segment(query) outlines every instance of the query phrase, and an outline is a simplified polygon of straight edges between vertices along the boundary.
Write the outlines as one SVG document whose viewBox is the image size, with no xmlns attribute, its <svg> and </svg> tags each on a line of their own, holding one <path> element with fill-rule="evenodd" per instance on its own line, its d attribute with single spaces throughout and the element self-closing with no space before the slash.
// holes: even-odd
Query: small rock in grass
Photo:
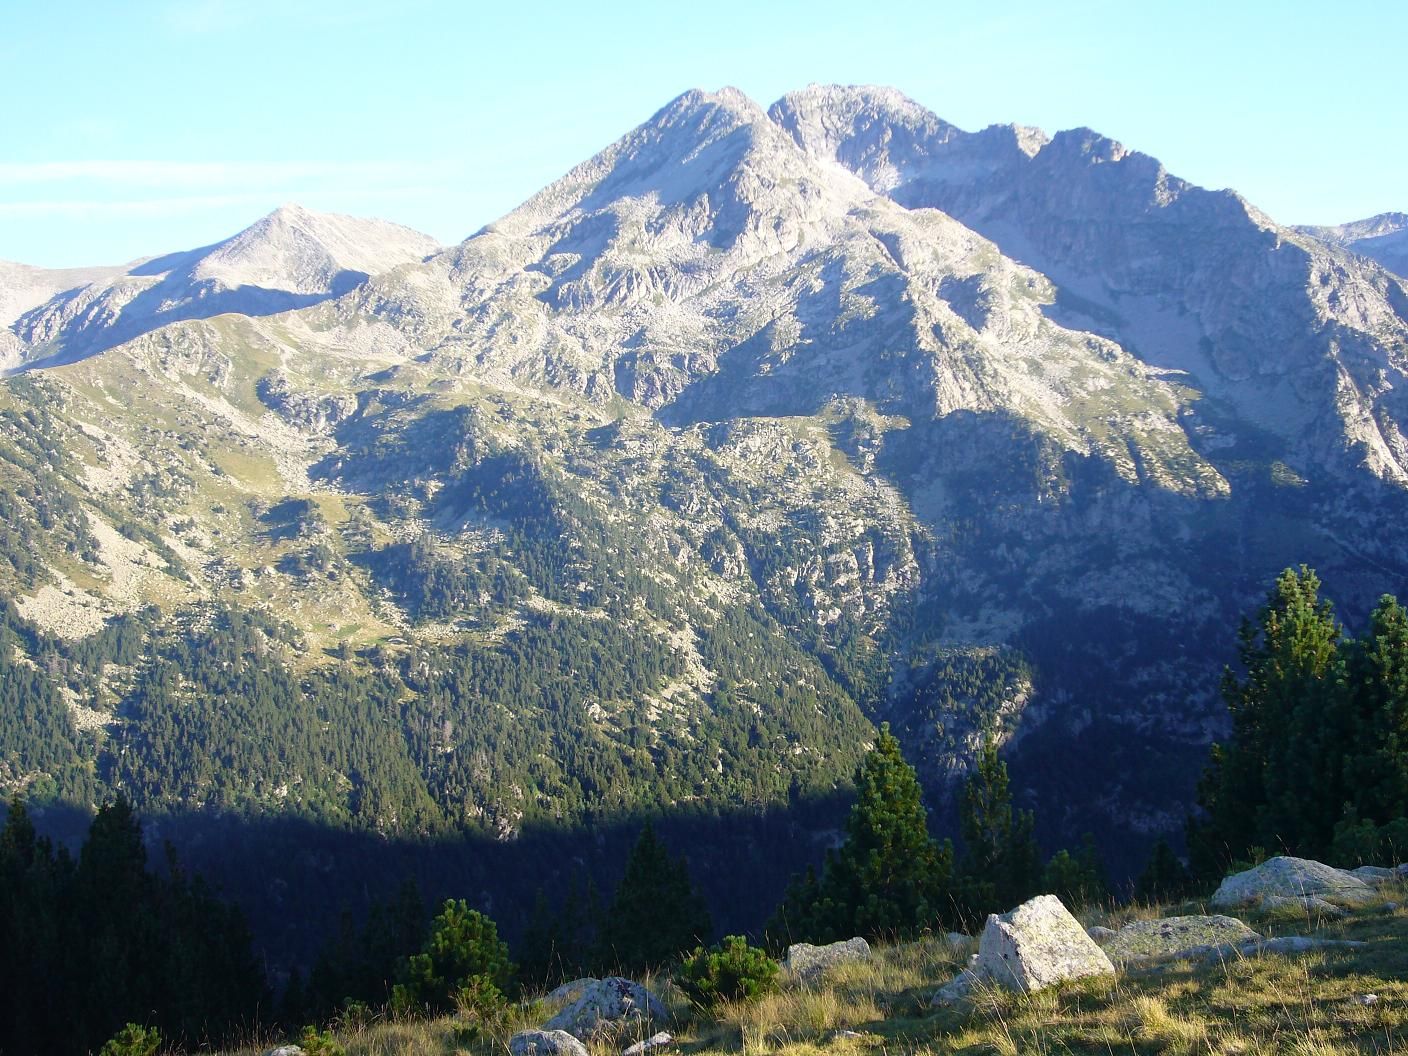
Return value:
<svg viewBox="0 0 1408 1056">
<path fill-rule="evenodd" d="M 673 1045 L 675 1039 L 670 1033 L 661 1031 L 646 1039 L 636 1042 L 624 1050 L 623 1056 L 643 1056 L 647 1053 Z"/>
<path fill-rule="evenodd" d="M 512 1056 L 589 1056 L 585 1045 L 577 1038 L 564 1030 L 530 1030 L 514 1035 L 509 1042 L 509 1050 Z"/>
</svg>

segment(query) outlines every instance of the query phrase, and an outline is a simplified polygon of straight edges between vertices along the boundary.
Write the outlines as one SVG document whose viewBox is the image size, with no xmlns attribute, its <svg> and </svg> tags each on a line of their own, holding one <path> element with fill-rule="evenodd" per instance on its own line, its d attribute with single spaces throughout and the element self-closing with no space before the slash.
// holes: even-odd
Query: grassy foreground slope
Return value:
<svg viewBox="0 0 1408 1056">
<path fill-rule="evenodd" d="M 992 1056 L 1036 1054 L 1297 1054 L 1301 1056 L 1408 1052 L 1408 911 L 1401 891 L 1388 891 L 1382 902 L 1342 920 L 1247 914 L 1246 921 L 1264 934 L 1360 940 L 1366 945 L 1291 955 L 1234 956 L 1214 963 L 1166 962 L 1027 995 L 996 989 L 981 990 L 967 1005 L 930 1009 L 933 992 L 957 973 L 976 944 L 956 948 L 941 937 L 877 948 L 873 961 L 836 966 L 820 983 L 806 989 L 791 983 L 757 1001 L 727 1005 L 712 1014 L 698 1012 L 662 977 L 650 982 L 672 1008 L 675 1051 L 684 1056 L 727 1054 L 795 1056 L 885 1056 L 953 1053 Z M 526 1001 L 503 1023 L 484 1031 L 453 1017 L 427 1021 L 344 1023 L 336 1038 L 350 1056 L 487 1056 L 506 1053 L 509 1037 L 546 1019 L 542 1007 Z M 1081 922 L 1117 927 L 1132 919 L 1207 912 L 1201 904 L 1086 911 Z M 593 1056 L 613 1056 L 635 1038 L 593 1047 Z M 264 1048 L 252 1045 L 237 1056 L 254 1056 Z"/>
</svg>

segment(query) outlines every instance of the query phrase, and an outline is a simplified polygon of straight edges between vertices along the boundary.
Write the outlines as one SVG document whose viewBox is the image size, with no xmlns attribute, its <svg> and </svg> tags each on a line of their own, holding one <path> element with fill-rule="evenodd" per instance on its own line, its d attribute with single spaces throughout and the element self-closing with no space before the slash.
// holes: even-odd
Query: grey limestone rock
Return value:
<svg viewBox="0 0 1408 1056">
<path fill-rule="evenodd" d="M 621 977 L 608 977 L 587 983 L 577 998 L 552 1017 L 543 1027 L 544 1031 L 564 1030 L 581 1039 L 617 1034 L 640 1025 L 663 1021 L 668 1018 L 668 1012 L 662 1003 L 641 984 Z"/>
<path fill-rule="evenodd" d="M 674 1045 L 675 1040 L 673 1035 L 667 1032 L 661 1031 L 631 1045 L 624 1050 L 623 1056 L 644 1056 L 648 1053 Z"/>
<path fill-rule="evenodd" d="M 979 976 L 1010 988 L 1026 992 L 1035 991 L 1066 980 L 1113 973 L 1115 968 L 1106 953 L 1090 938 L 1055 895 L 1040 895 L 1005 914 L 990 916 L 981 938 L 976 971 Z"/>
<path fill-rule="evenodd" d="M 978 983 L 989 983 L 1024 992 L 1032 992 L 1068 980 L 1115 973 L 1114 964 L 1054 895 L 1041 895 L 1004 914 L 990 916 L 982 935 L 976 962 L 938 992 L 932 1002 L 941 1006 L 963 999 Z"/>
<path fill-rule="evenodd" d="M 1111 935 L 1102 945 L 1106 954 L 1117 964 L 1184 956 L 1194 951 L 1212 947 L 1234 945 L 1257 941 L 1262 937 L 1241 921 L 1224 915 L 1184 916 L 1132 922 Z"/>
<path fill-rule="evenodd" d="M 564 1030 L 533 1030 L 521 1032 L 513 1036 L 508 1043 L 511 1056 L 588 1056 L 586 1046 L 576 1037 L 565 1031 Z"/>
<path fill-rule="evenodd" d="M 1397 869 L 1377 866 L 1365 865 L 1348 871 L 1372 887 L 1382 887 L 1397 883 L 1400 879 L 1400 874 Z"/>
<path fill-rule="evenodd" d="M 952 980 L 938 990 L 931 1001 L 931 1005 L 938 1007 L 956 1004 L 968 997 L 981 979 L 971 967 L 963 970 Z"/>
<path fill-rule="evenodd" d="M 574 1002 L 579 999 L 588 987 L 600 981 L 595 977 L 583 977 L 563 983 L 551 991 L 542 999 L 545 1004 L 560 1006 Z"/>
<path fill-rule="evenodd" d="M 1375 896 L 1369 885 L 1352 873 L 1310 860 L 1280 855 L 1249 870 L 1226 877 L 1209 902 L 1215 908 L 1277 908 L 1277 903 L 1266 906 L 1267 899 L 1302 899 L 1312 896 L 1335 906 L 1348 907 L 1362 906 L 1373 901 Z M 1306 908 L 1319 908 L 1310 903 Z"/>
<path fill-rule="evenodd" d="M 814 981 L 836 964 L 867 960 L 872 956 L 869 945 L 863 937 L 855 937 L 850 939 L 821 946 L 804 943 L 790 945 L 784 961 L 784 968 L 798 979 L 804 981 Z"/>
</svg>

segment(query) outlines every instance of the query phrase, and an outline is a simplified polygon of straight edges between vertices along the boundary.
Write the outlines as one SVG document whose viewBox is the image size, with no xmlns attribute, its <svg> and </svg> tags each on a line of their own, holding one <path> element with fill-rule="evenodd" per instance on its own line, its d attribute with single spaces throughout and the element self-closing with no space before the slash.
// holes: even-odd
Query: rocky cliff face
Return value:
<svg viewBox="0 0 1408 1056">
<path fill-rule="evenodd" d="M 719 743 L 718 774 L 780 756 L 786 773 L 842 778 L 865 723 L 890 719 L 939 794 L 987 735 L 1009 742 L 1017 775 L 1053 830 L 1094 830 L 1126 846 L 1178 826 L 1220 712 L 1215 685 L 1237 622 L 1283 565 L 1314 563 L 1351 618 L 1408 572 L 1398 521 L 1407 510 L 1408 291 L 1399 277 L 1321 237 L 1279 226 L 1232 193 L 1205 191 L 1088 129 L 1048 135 L 1010 125 L 968 134 L 889 89 L 810 88 L 764 110 L 738 92 L 689 93 L 502 219 L 443 252 L 401 229 L 283 210 L 221 246 L 153 263 L 31 309 L 10 331 L 25 357 L 74 362 L 13 379 L 3 399 L 16 412 L 42 405 L 61 461 L 50 484 L 82 509 L 71 543 L 0 575 L 24 614 L 55 629 L 83 627 L 149 600 L 182 614 L 219 602 L 274 611 L 320 643 L 346 640 L 410 654 L 447 645 L 531 665 L 523 635 L 545 620 L 625 627 L 653 675 L 614 696 L 583 688 L 582 733 L 642 748 L 664 782 L 673 754 Z M 469 764 L 454 794 L 497 832 L 513 832 L 526 811 L 565 811 L 560 786 Z M 425 780 L 466 755 L 479 703 L 440 701 Z M 408 694 L 436 701 L 429 673 L 407 677 Z M 116 522 L 151 526 L 123 544 L 110 540 Z M 719 725 L 754 723 L 735 752 Z M 727 795 L 723 777 L 698 795 Z"/>
</svg>

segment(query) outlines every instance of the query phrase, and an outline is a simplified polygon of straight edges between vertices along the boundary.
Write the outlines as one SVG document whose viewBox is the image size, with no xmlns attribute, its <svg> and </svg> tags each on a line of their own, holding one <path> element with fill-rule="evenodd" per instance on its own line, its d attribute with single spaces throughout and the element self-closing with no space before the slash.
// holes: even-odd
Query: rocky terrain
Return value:
<svg viewBox="0 0 1408 1056">
<path fill-rule="evenodd" d="M 1401 277 L 1408 276 L 1408 213 L 1390 212 L 1347 224 L 1328 226 L 1302 226 L 1297 229 L 1304 233 L 1370 258 Z"/>
<path fill-rule="evenodd" d="M 876 721 L 892 722 L 939 805 L 985 735 L 1005 742 L 1016 780 L 1052 838 L 1092 831 L 1127 865 L 1154 835 L 1179 830 L 1210 740 L 1224 722 L 1215 687 L 1237 625 L 1284 565 L 1312 563 L 1351 622 L 1408 571 L 1400 520 L 1408 506 L 1408 285 L 1354 240 L 1280 226 L 1237 195 L 1188 185 L 1151 158 L 1085 129 L 1051 135 L 1013 125 L 965 133 L 890 89 L 809 87 L 765 109 L 736 91 L 688 93 L 498 221 L 443 251 L 400 227 L 283 208 L 221 245 L 157 259 L 35 301 L 44 279 L 0 273 L 17 316 L 3 340 L 15 372 L 0 395 L 0 491 L 12 523 L 0 588 L 35 635 L 17 662 L 37 662 L 129 612 L 149 643 L 136 662 L 107 664 L 98 680 L 49 664 L 73 729 L 53 733 L 88 795 L 119 773 L 151 803 L 195 809 L 320 810 L 390 834 L 464 824 L 508 840 L 526 827 L 657 804 L 772 804 L 842 783 Z M 262 758 L 226 790 L 160 777 L 181 694 L 153 705 L 152 665 L 173 664 L 198 685 L 207 631 L 232 610 L 275 620 L 261 631 L 307 718 L 308 764 Z M 381 700 L 390 738 L 362 765 L 316 746 L 335 734 L 309 678 L 348 663 Z M 0 743 L 8 790 L 59 779 L 52 757 Z M 259 736 L 217 707 L 181 750 L 200 753 L 205 736 L 252 744 Z"/>
</svg>

